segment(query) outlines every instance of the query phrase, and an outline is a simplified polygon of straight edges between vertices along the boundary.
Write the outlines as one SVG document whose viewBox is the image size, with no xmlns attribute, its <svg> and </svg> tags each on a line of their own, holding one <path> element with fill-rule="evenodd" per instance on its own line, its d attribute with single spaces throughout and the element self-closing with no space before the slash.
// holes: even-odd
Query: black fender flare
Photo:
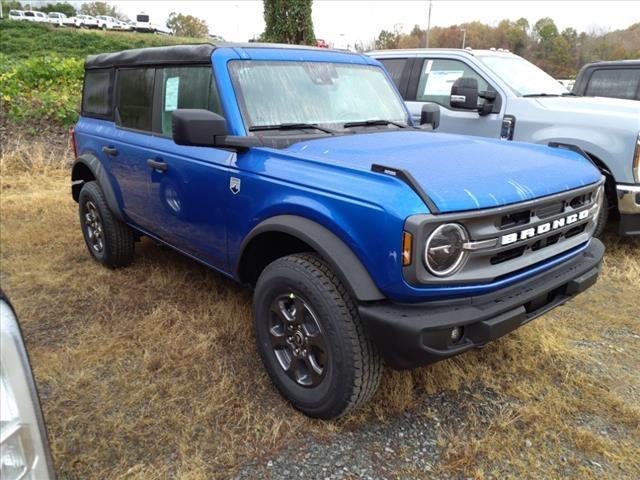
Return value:
<svg viewBox="0 0 640 480">
<path fill-rule="evenodd" d="M 82 165 L 88 169 L 98 183 L 105 197 L 107 204 L 112 212 L 119 220 L 124 221 L 122 214 L 106 170 L 98 158 L 94 154 L 86 153 L 79 156 L 74 162 L 72 166 L 72 193 L 74 200 L 78 201 L 79 193 L 86 179 L 77 178 L 78 165 Z"/>
<path fill-rule="evenodd" d="M 246 248 L 254 238 L 263 233 L 272 232 L 278 232 L 285 233 L 297 238 L 309 245 L 327 262 L 349 291 L 353 297 L 361 301 L 372 301 L 381 300 L 385 298 L 376 285 L 365 267 L 351 249 L 335 234 L 323 226 L 313 221 L 303 217 L 292 215 L 280 215 L 266 219 L 253 228 L 242 241 L 236 267 L 236 275 L 240 279 L 240 269 L 242 258 Z"/>
</svg>

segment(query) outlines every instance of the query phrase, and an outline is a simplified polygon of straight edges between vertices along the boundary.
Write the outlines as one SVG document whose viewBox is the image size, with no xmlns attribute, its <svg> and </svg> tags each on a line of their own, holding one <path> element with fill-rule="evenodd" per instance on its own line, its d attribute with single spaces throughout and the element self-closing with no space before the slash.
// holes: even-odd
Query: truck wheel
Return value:
<svg viewBox="0 0 640 480">
<path fill-rule="evenodd" d="M 109 208 L 100 187 L 95 181 L 84 183 L 79 196 L 79 212 L 81 228 L 87 247 L 93 258 L 104 265 L 113 268 L 128 266 L 133 260 L 135 237 L 133 230 L 115 217 Z"/>
<path fill-rule="evenodd" d="M 594 237 L 600 238 L 606 227 L 607 222 L 609 214 L 609 203 L 606 191 L 603 195 L 603 202 L 599 212 L 597 220 L 596 227 L 594 231 Z"/>
<path fill-rule="evenodd" d="M 341 282 L 318 255 L 306 253 L 279 258 L 264 269 L 257 283 L 253 304 L 253 316 L 258 348 L 267 372 L 282 395 L 290 401 L 295 408 L 312 417 L 327 419 L 339 417 L 365 403 L 373 396 L 380 382 L 382 366 L 379 354 L 359 318 L 355 303 Z"/>
</svg>

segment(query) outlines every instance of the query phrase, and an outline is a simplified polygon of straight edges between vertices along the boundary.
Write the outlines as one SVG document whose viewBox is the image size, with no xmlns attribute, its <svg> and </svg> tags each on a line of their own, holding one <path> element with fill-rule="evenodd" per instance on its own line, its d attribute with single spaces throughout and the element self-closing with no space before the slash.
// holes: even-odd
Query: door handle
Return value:
<svg viewBox="0 0 640 480">
<path fill-rule="evenodd" d="M 104 146 L 103 145 L 102 150 L 105 154 L 110 156 L 114 156 L 114 157 L 118 155 L 118 151 L 117 149 L 113 147 Z"/>
<path fill-rule="evenodd" d="M 149 167 L 159 171 L 165 172 L 168 168 L 168 166 L 165 162 L 161 161 L 157 161 L 152 159 L 147 159 L 147 164 Z"/>
</svg>

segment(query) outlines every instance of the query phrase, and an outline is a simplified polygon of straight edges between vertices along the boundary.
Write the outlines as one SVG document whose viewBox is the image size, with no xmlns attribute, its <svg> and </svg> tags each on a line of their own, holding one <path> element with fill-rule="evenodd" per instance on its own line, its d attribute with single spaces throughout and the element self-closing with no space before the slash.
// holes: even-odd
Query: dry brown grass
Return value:
<svg viewBox="0 0 640 480">
<path fill-rule="evenodd" d="M 171 251 L 145 240 L 137 246 L 135 264 L 118 272 L 104 269 L 90 259 L 79 231 L 76 206 L 69 194 L 68 159 L 36 142 L 18 142 L 5 147 L 1 160 L 0 235 L 1 283 L 19 313 L 42 399 L 55 463 L 61 478 L 226 478 L 250 459 L 265 458 L 284 443 L 306 434 L 325 439 L 372 422 L 386 421 L 406 409 L 442 419 L 438 435 L 442 455 L 434 471 L 443 476 L 483 478 L 640 477 L 640 379 L 640 314 L 640 242 L 607 237 L 608 250 L 604 272 L 598 284 L 576 300 L 480 351 L 411 372 L 387 372 L 377 395 L 368 407 L 339 422 L 315 422 L 295 412 L 272 388 L 255 352 L 250 319 L 250 294 L 227 279 Z M 422 398 L 446 390 L 457 401 L 457 414 L 424 408 Z M 426 473 L 402 467 L 397 476 L 422 478 Z M 601 463 L 602 470 L 585 467 L 585 458 Z"/>
</svg>

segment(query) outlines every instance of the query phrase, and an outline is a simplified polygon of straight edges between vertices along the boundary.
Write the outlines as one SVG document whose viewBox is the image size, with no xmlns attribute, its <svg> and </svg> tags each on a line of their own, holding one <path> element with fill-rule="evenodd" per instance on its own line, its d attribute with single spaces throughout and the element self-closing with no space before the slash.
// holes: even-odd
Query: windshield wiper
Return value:
<svg viewBox="0 0 640 480">
<path fill-rule="evenodd" d="M 539 93 L 536 93 L 532 94 L 527 94 L 521 96 L 523 97 L 556 97 L 560 96 L 559 94 Z"/>
<path fill-rule="evenodd" d="M 563 98 L 565 96 L 578 96 L 575 93 L 571 92 L 567 92 L 562 94 Z"/>
<path fill-rule="evenodd" d="M 343 128 L 347 128 L 361 126 L 381 126 L 392 125 L 396 126 L 400 128 L 408 128 L 408 125 L 401 124 L 393 121 L 381 119 L 371 119 L 373 120 L 356 121 L 352 122 L 348 122 L 343 125 Z"/>
<path fill-rule="evenodd" d="M 286 130 L 309 129 L 313 129 L 327 133 L 331 134 L 335 134 L 339 133 L 335 130 L 320 126 L 316 124 L 304 123 L 281 123 L 283 124 L 265 125 L 258 125 L 249 127 L 249 131 L 253 132 L 254 131 L 277 130 Z"/>
</svg>

